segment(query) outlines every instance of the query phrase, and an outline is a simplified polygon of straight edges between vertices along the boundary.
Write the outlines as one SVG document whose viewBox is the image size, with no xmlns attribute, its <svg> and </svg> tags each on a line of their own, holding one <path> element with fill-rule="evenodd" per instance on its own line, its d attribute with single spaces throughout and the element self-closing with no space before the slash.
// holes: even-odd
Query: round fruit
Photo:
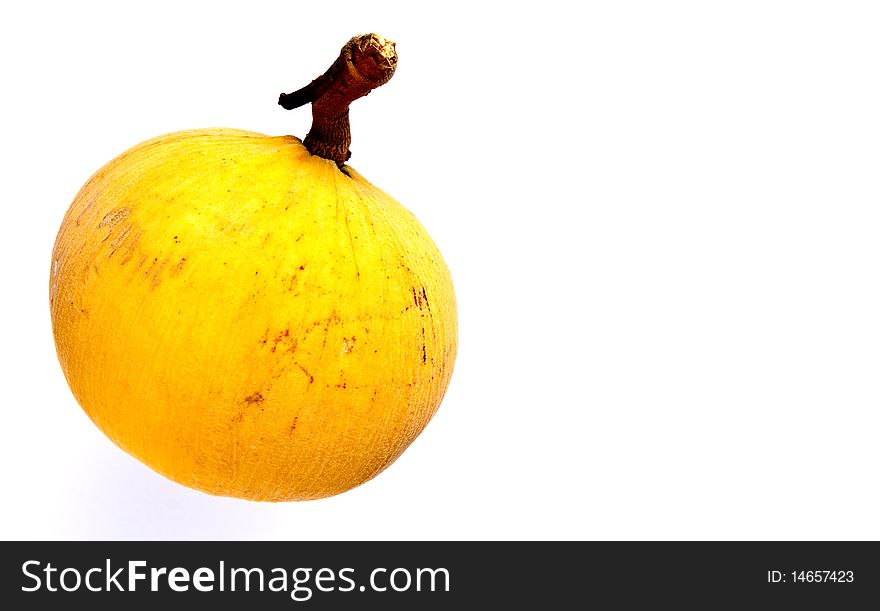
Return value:
<svg viewBox="0 0 880 611">
<path fill-rule="evenodd" d="M 299 139 L 227 129 L 176 132 L 138 145 L 110 162 L 83 187 L 65 216 L 53 252 L 50 286 L 51 314 L 58 356 L 72 392 L 89 417 L 119 446 L 170 479 L 209 493 L 266 501 L 315 499 L 343 492 L 372 478 L 392 463 L 421 432 L 440 404 L 452 372 L 457 342 L 456 306 L 450 275 L 435 244 L 412 214 L 337 158 L 313 155 Z M 327 72 L 337 83 L 354 78 L 370 81 L 370 71 L 385 60 L 393 73 L 393 44 L 370 35 L 352 39 L 340 55 L 344 77 Z M 312 99 L 317 131 L 322 100 L 335 91 L 332 85 Z M 348 143 L 318 138 L 326 148 L 347 153 Z"/>
</svg>

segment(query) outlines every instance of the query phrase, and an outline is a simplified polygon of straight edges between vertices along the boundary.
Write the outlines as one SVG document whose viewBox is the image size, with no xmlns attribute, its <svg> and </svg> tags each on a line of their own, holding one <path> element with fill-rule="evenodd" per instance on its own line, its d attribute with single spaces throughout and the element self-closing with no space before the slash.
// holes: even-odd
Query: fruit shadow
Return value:
<svg viewBox="0 0 880 611">
<path fill-rule="evenodd" d="M 237 540 L 270 538 L 272 523 L 269 504 L 212 496 L 186 488 L 155 473 L 131 457 L 123 455 L 115 449 L 108 454 L 96 452 L 91 458 L 92 468 L 83 473 L 83 480 L 78 483 L 75 506 L 67 513 L 71 520 L 66 529 L 74 538 L 84 540 Z"/>
</svg>

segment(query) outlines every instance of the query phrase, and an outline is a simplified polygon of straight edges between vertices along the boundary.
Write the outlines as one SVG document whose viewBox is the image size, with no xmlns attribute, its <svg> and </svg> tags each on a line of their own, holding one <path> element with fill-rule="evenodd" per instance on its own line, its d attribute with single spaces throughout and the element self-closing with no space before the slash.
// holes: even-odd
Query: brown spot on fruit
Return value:
<svg viewBox="0 0 880 611">
<path fill-rule="evenodd" d="M 146 279 L 149 275 L 153 268 L 156 264 L 158 262 L 158 258 L 154 257 L 151 264 L 150 265 L 146 270 L 144 273 L 144 279 Z"/>
<path fill-rule="evenodd" d="M 178 262 L 170 271 L 171 275 L 175 276 L 181 272 L 186 262 L 186 257 L 182 257 Z"/>
<path fill-rule="evenodd" d="M 162 278 L 161 274 L 164 268 L 170 260 L 164 258 L 155 271 L 150 285 L 154 288 L 158 287 L 161 282 Z"/>
<path fill-rule="evenodd" d="M 314 376 L 303 366 L 297 363 L 297 365 L 303 373 L 307 376 L 309 383 L 310 384 L 314 383 Z"/>
<path fill-rule="evenodd" d="M 353 349 L 356 342 L 356 337 L 352 336 L 351 338 L 343 338 L 342 353 L 347 354 L 351 353 Z"/>
<path fill-rule="evenodd" d="M 273 345 L 270 352 L 276 353 L 280 348 L 282 348 L 281 352 L 284 354 L 289 353 L 293 354 L 296 350 L 298 345 L 298 339 L 290 336 L 290 329 L 286 329 L 277 335 L 273 340 Z"/>
<path fill-rule="evenodd" d="M 262 403 L 265 399 L 264 395 L 259 390 L 244 399 L 244 402 L 248 404 L 257 404 Z"/>
<path fill-rule="evenodd" d="M 290 277 L 287 290 L 293 293 L 297 287 L 299 280 L 299 272 L 304 271 L 305 269 L 305 265 L 299 265 L 294 273 Z"/>
<path fill-rule="evenodd" d="M 427 363 L 426 342 L 426 330 L 424 326 L 421 327 L 422 345 L 422 363 L 425 364 Z"/>
</svg>

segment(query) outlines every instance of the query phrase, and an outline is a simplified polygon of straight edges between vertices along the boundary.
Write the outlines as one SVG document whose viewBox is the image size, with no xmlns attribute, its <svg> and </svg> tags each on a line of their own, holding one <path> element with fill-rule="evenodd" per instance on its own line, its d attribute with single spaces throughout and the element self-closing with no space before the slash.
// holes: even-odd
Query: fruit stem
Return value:
<svg viewBox="0 0 880 611">
<path fill-rule="evenodd" d="M 349 110 L 351 102 L 368 94 L 371 90 L 384 84 L 393 76 L 397 63 L 395 44 L 376 34 L 367 34 L 352 38 L 342 48 L 339 56 L 326 72 L 301 89 L 289 94 L 281 93 L 278 104 L 289 111 L 311 102 L 313 120 L 311 128 L 303 143 L 310 153 L 334 161 L 341 169 L 351 155 L 349 148 L 351 140 Z"/>
</svg>

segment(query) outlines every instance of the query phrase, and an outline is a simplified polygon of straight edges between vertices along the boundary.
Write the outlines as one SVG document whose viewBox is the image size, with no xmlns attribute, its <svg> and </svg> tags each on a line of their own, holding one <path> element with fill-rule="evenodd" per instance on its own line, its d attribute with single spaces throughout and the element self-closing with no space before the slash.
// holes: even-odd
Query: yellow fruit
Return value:
<svg viewBox="0 0 880 611">
<path fill-rule="evenodd" d="M 140 144 L 109 163 L 82 188 L 65 216 L 53 252 L 50 286 L 51 315 L 59 359 L 72 392 L 89 417 L 120 447 L 170 479 L 208 493 L 268 501 L 315 499 L 343 492 L 375 476 L 395 460 L 424 428 L 440 404 L 452 371 L 457 342 L 456 306 L 450 275 L 434 243 L 412 214 L 352 169 L 311 154 L 299 139 L 227 129 L 177 132 Z"/>
</svg>

